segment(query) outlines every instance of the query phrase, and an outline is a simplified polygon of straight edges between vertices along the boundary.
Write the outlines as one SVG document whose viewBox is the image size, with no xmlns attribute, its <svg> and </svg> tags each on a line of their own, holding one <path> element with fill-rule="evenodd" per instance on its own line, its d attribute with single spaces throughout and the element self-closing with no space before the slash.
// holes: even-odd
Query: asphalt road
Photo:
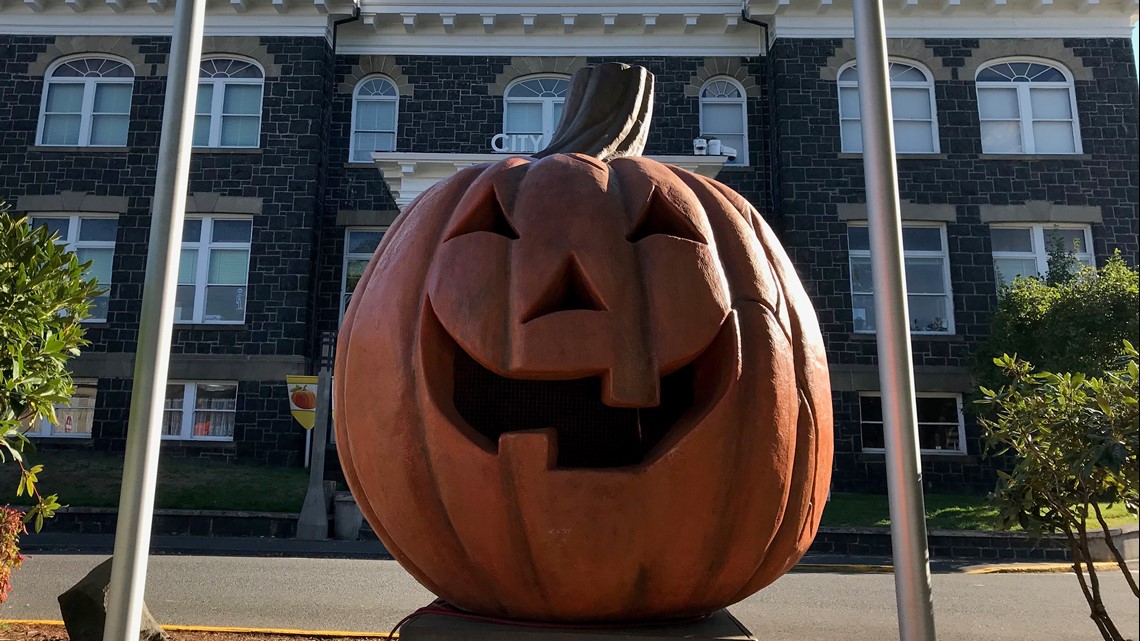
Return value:
<svg viewBox="0 0 1140 641">
<path fill-rule="evenodd" d="M 292 558 L 153 556 L 146 602 L 160 622 L 168 624 L 385 631 L 405 615 L 433 598 L 392 561 Z M 1095 641 L 1098 637 L 1073 576 L 1066 574 L 1007 574 L 993 575 L 935 574 L 934 579 L 936 618 L 940 640 Z M 897 637 L 892 576 L 881 574 L 794 573 L 730 609 L 759 639 L 790 639 L 882 641 Z M 15 575 L 15 589 L 9 601 L 0 608 L 0 619 L 59 619 L 55 598 L 104 558 L 98 556 L 34 554 Z M 1138 604 L 1118 575 L 1105 579 L 1106 602 L 1126 637 L 1140 637 Z"/>
</svg>

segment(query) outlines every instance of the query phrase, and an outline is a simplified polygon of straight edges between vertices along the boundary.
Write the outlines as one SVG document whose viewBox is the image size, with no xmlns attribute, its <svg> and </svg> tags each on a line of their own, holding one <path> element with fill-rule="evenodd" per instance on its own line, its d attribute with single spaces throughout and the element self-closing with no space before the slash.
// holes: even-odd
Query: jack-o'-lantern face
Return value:
<svg viewBox="0 0 1140 641">
<path fill-rule="evenodd" d="M 799 559 L 815 535 L 831 471 L 831 418 L 826 363 L 814 313 L 771 231 L 748 204 L 719 183 L 641 157 L 604 162 L 579 154 L 558 154 L 539 160 L 516 158 L 458 173 L 414 201 L 390 230 L 357 287 L 338 342 L 335 407 L 338 450 L 347 480 L 365 515 L 394 556 L 424 585 L 458 607 L 493 615 L 547 621 L 617 621 L 702 614 L 732 603 L 770 583 Z"/>
</svg>

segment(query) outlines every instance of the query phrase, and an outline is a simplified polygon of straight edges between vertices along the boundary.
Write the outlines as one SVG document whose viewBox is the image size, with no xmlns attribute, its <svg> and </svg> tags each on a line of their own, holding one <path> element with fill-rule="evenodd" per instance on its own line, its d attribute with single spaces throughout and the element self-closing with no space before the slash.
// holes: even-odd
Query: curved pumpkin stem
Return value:
<svg viewBox="0 0 1140 641">
<path fill-rule="evenodd" d="M 652 111 L 654 77 L 646 68 L 619 63 L 605 63 L 592 67 L 583 68 L 574 74 L 561 121 L 548 146 L 532 156 L 539 158 L 561 153 L 582 153 L 606 162 L 616 157 L 641 155 L 646 143 Z"/>
</svg>

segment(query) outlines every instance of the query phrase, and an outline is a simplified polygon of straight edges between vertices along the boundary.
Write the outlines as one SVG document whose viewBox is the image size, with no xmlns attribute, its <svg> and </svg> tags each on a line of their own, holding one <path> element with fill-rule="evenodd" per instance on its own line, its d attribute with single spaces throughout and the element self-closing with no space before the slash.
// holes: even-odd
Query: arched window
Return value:
<svg viewBox="0 0 1140 641">
<path fill-rule="evenodd" d="M 372 151 L 394 151 L 396 146 L 396 131 L 399 95 L 394 83 L 385 77 L 375 76 L 362 80 L 357 86 L 354 93 L 352 120 L 352 135 L 350 143 L 350 162 L 370 162 Z"/>
<path fill-rule="evenodd" d="M 37 139 L 38 145 L 122 147 L 126 145 L 133 86 L 133 69 L 128 63 L 116 59 L 101 57 L 87 57 L 63 61 L 50 68 L 46 76 Z"/>
<path fill-rule="evenodd" d="M 531 76 L 516 81 L 507 87 L 505 94 L 504 115 L 504 132 L 512 142 L 514 152 L 530 153 L 546 147 L 561 118 L 563 106 L 570 86 L 569 78 L 561 76 Z"/>
<path fill-rule="evenodd" d="M 903 61 L 889 61 L 889 73 L 896 153 L 939 153 L 939 143 L 933 78 L 928 71 L 914 63 Z M 838 83 L 842 152 L 862 153 L 862 140 L 857 68 L 854 61 L 840 70 Z"/>
<path fill-rule="evenodd" d="M 1076 104 L 1071 76 L 1063 68 L 1043 61 L 1009 60 L 991 63 L 977 71 L 976 82 L 983 153 L 1067 154 L 1081 153 L 1081 143 L 1076 116 Z"/>
<path fill-rule="evenodd" d="M 700 110 L 700 132 L 702 136 L 717 138 L 724 145 L 736 150 L 735 158 L 725 164 L 734 165 L 748 165 L 748 147 L 746 105 L 745 93 L 742 86 L 734 79 L 726 76 L 719 76 L 710 79 L 701 87 L 699 104 Z"/>
<path fill-rule="evenodd" d="M 201 62 L 194 131 L 194 145 L 201 147 L 258 147 L 260 143 L 260 127 L 264 72 L 256 63 L 240 59 L 226 58 L 211 58 Z"/>
</svg>

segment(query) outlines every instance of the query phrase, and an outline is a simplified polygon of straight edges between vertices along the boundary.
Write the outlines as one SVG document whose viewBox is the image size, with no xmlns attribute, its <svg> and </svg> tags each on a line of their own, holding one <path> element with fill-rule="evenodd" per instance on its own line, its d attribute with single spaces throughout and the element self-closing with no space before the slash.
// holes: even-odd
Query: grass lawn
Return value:
<svg viewBox="0 0 1140 641">
<path fill-rule="evenodd" d="M 300 512 L 308 482 L 308 469 L 259 467 L 197 459 L 161 458 L 155 507 L 162 509 L 200 509 L 285 512 Z M 45 465 L 38 484 L 41 494 L 58 494 L 60 503 L 65 505 L 91 507 L 118 507 L 123 458 L 121 454 L 68 451 L 31 452 L 28 457 L 32 462 Z M 26 497 L 14 497 L 18 474 L 16 467 L 9 462 L 0 467 L 0 503 L 28 504 Z"/>
<path fill-rule="evenodd" d="M 985 496 L 945 494 L 925 494 L 925 501 L 927 524 L 928 529 L 975 530 L 994 530 L 998 510 L 993 507 Z M 887 495 L 833 493 L 824 511 L 822 522 L 823 526 L 889 526 L 890 522 Z M 1107 521 L 1114 526 L 1137 522 L 1136 514 L 1129 514 L 1121 502 L 1114 505 L 1101 504 Z M 1089 525 L 1099 527 L 1094 516 Z"/>
</svg>

